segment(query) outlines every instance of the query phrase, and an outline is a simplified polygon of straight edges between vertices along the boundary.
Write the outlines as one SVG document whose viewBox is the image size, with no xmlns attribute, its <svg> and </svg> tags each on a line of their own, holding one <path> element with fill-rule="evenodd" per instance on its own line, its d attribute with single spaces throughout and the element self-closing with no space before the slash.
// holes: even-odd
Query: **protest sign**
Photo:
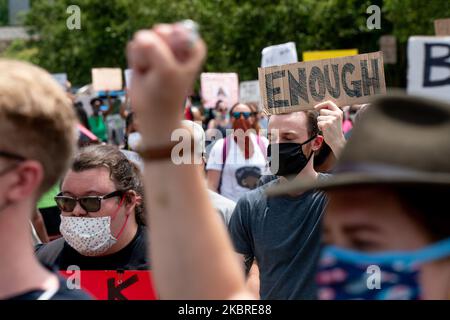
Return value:
<svg viewBox="0 0 450 320">
<path fill-rule="evenodd" d="M 124 73 L 126 88 L 129 89 L 130 89 L 132 76 L 133 72 L 133 70 L 131 69 L 127 69 L 123 71 L 125 72 Z"/>
<path fill-rule="evenodd" d="M 450 19 L 437 19 L 439 20 L 435 20 L 435 32 L 436 36 L 450 36 Z"/>
<path fill-rule="evenodd" d="M 386 90 L 383 61 L 383 57 L 381 52 L 363 54 L 349 57 L 297 63 L 281 66 L 258 69 L 260 89 L 264 110 L 270 114 L 277 114 L 312 109 L 314 105 L 327 100 L 333 101 L 340 106 L 346 105 L 367 103 L 373 95 L 385 94 Z"/>
<path fill-rule="evenodd" d="M 238 75 L 235 73 L 201 73 L 201 92 L 204 103 L 205 108 L 214 108 L 217 101 L 220 100 L 224 101 L 227 105 L 228 108 L 231 108 L 233 104 L 237 103 L 239 99 L 238 94 L 239 87 L 238 80 Z"/>
<path fill-rule="evenodd" d="M 315 51 L 307 51 L 303 52 L 303 61 L 307 62 L 308 61 L 312 61 L 325 59 L 329 59 L 358 55 L 358 49 L 345 49 L 343 50 L 337 50 Z"/>
<path fill-rule="evenodd" d="M 381 37 L 380 38 L 379 43 L 380 47 L 380 51 L 384 52 L 383 53 L 384 64 L 396 64 L 397 62 L 397 52 L 396 37 L 391 35 L 385 35 Z"/>
<path fill-rule="evenodd" d="M 257 79 L 253 81 L 245 81 L 240 83 L 240 87 L 239 91 L 240 95 L 240 102 L 245 103 L 257 103 L 257 105 L 260 101 L 259 83 Z"/>
<path fill-rule="evenodd" d="M 262 56 L 261 67 L 268 67 L 272 66 L 281 65 L 298 62 L 298 58 L 295 43 L 293 42 L 289 42 L 287 43 L 281 44 L 267 47 L 262 50 Z"/>
<path fill-rule="evenodd" d="M 93 87 L 95 91 L 105 91 L 122 90 L 123 83 L 122 80 L 122 70 L 119 68 L 93 68 L 92 71 L 92 81 Z"/>
<path fill-rule="evenodd" d="M 407 88 L 408 94 L 413 94 L 427 96 L 433 98 L 441 99 L 445 101 L 450 101 L 450 37 L 433 37 L 415 36 L 408 39 L 408 83 Z"/>
<path fill-rule="evenodd" d="M 67 81 L 68 80 L 67 75 L 66 73 L 55 73 L 57 74 L 52 74 L 52 76 L 55 80 L 56 81 L 65 89 L 66 89 Z"/>
<path fill-rule="evenodd" d="M 80 288 L 89 293 L 95 298 L 99 300 L 157 300 L 150 272 L 146 271 L 125 270 L 123 271 L 101 270 L 97 271 L 75 270 L 73 271 L 60 271 L 60 274 L 67 279 L 66 281 L 69 289 L 75 289 Z"/>
</svg>

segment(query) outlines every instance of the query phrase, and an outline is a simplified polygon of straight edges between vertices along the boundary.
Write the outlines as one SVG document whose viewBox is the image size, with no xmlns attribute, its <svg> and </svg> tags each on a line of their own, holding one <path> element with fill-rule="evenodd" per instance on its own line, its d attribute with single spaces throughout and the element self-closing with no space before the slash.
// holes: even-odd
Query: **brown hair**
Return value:
<svg viewBox="0 0 450 320">
<path fill-rule="evenodd" d="M 84 148 L 77 154 L 72 165 L 72 170 L 76 172 L 80 172 L 85 170 L 102 167 L 108 168 L 110 172 L 110 177 L 118 190 L 133 190 L 144 199 L 144 191 L 141 174 L 137 165 L 130 161 L 116 146 L 108 145 L 92 145 Z M 141 205 L 136 205 L 135 210 L 135 217 L 138 225 L 146 225 L 145 218 L 144 200 Z"/>
<path fill-rule="evenodd" d="M 76 116 L 70 101 L 62 88 L 45 70 L 28 63 L 5 59 L 0 59 L 0 142 L 0 150 L 17 154 L 27 159 L 38 161 L 43 166 L 44 175 L 43 180 L 35 196 L 39 196 L 55 184 L 68 167 L 76 146 Z"/>
</svg>

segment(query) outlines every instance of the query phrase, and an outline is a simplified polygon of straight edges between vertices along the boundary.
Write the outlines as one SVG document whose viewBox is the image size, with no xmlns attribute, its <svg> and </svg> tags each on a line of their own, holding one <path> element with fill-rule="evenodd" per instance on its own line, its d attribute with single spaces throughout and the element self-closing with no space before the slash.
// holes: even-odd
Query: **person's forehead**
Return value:
<svg viewBox="0 0 450 320">
<path fill-rule="evenodd" d="M 307 131 L 307 121 L 305 113 L 301 112 L 296 112 L 288 114 L 271 115 L 269 121 L 269 129 L 276 129 L 282 132 L 286 132 L 290 131 L 297 132 L 303 132 Z"/>
<path fill-rule="evenodd" d="M 249 112 L 251 111 L 250 107 L 247 107 L 249 106 L 242 104 L 240 104 L 236 106 L 233 111 L 236 112 Z"/>
<path fill-rule="evenodd" d="M 88 169 L 77 172 L 70 169 L 64 178 L 61 189 L 64 192 L 70 192 L 76 194 L 81 194 L 85 193 L 89 191 L 106 192 L 112 191 L 114 188 L 114 183 L 111 179 L 109 169 L 105 167 L 100 167 L 96 168 Z"/>
</svg>

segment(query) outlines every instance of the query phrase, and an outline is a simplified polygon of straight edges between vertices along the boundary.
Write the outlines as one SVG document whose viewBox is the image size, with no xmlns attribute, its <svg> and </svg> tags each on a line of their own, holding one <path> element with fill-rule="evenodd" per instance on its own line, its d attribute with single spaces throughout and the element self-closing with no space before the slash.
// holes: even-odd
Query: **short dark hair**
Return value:
<svg viewBox="0 0 450 320">
<path fill-rule="evenodd" d="M 110 177 L 118 190 L 133 190 L 144 200 L 144 191 L 141 174 L 139 168 L 122 153 L 118 147 L 110 145 L 91 145 L 84 148 L 82 148 L 76 156 L 72 165 L 72 170 L 75 172 L 79 172 L 90 169 L 105 167 L 109 169 L 110 173 Z M 141 205 L 136 205 L 135 210 L 135 217 L 138 225 L 146 225 L 145 216 L 144 202 L 143 200 Z"/>
<path fill-rule="evenodd" d="M 307 126 L 308 136 L 311 137 L 318 135 L 320 132 L 318 125 L 317 119 L 319 115 L 319 114 L 317 111 L 313 110 L 306 110 L 308 111 L 304 111 L 306 115 L 307 119 Z"/>
</svg>

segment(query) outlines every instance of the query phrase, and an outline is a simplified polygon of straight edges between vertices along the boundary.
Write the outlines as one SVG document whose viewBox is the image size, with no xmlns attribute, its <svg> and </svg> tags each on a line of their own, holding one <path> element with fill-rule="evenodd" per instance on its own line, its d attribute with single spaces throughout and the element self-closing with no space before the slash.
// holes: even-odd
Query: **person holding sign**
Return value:
<svg viewBox="0 0 450 320">
<path fill-rule="evenodd" d="M 320 248 L 320 226 L 321 218 L 326 202 L 325 196 L 322 192 L 316 191 L 305 193 L 298 193 L 283 197 L 268 198 L 264 192 L 272 186 L 286 184 L 289 180 L 300 181 L 306 179 L 326 180 L 329 175 L 317 173 L 314 168 L 314 153 L 319 150 L 324 140 L 326 141 L 335 155 L 339 155 L 345 143 L 342 128 L 342 112 L 331 100 L 315 105 L 315 110 L 302 111 L 271 116 L 269 122 L 269 136 L 270 144 L 268 150 L 271 172 L 279 177 L 265 184 L 261 187 L 243 195 L 237 204 L 228 226 L 235 248 L 248 272 L 254 260 L 259 269 L 260 293 L 261 299 L 316 299 L 316 293 L 314 279 L 316 262 L 318 261 Z M 250 277 L 251 282 L 259 281 Z"/>
<path fill-rule="evenodd" d="M 236 103 L 230 110 L 231 124 L 233 129 L 233 133 L 216 142 L 211 150 L 206 168 L 209 188 L 236 202 L 244 193 L 256 188 L 259 179 L 265 173 L 266 167 L 266 151 L 268 143 L 267 139 L 259 135 L 254 127 L 256 123 L 256 115 L 252 108 L 245 104 Z"/>
<path fill-rule="evenodd" d="M 100 98 L 93 98 L 90 102 L 93 111 L 93 115 L 88 118 L 89 126 L 92 132 L 103 142 L 107 142 L 108 139 L 107 134 L 107 129 L 103 114 L 105 111 L 101 109 L 103 102 Z"/>
<path fill-rule="evenodd" d="M 106 145 L 94 145 L 82 149 L 75 159 L 71 168 L 62 181 L 61 188 L 61 193 L 56 196 L 55 200 L 61 212 L 61 223 L 60 230 L 63 237 L 40 247 L 37 251 L 37 255 L 41 262 L 54 265 L 61 270 L 65 270 L 72 265 L 76 265 L 82 270 L 116 270 L 121 269 L 136 270 L 149 269 L 149 264 L 146 254 L 146 233 L 143 202 L 143 187 L 138 167 L 131 162 L 117 147 Z"/>
</svg>

